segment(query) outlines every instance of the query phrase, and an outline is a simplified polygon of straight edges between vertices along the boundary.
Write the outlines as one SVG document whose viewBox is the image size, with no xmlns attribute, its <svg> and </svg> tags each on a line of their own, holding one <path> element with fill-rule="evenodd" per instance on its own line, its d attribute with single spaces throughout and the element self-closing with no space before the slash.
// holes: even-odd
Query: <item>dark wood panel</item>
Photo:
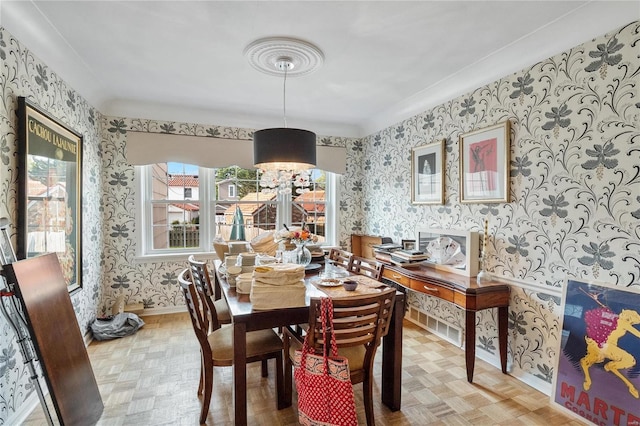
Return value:
<svg viewBox="0 0 640 426">
<path fill-rule="evenodd" d="M 59 420 L 64 425 L 91 425 L 98 421 L 103 411 L 104 407 L 76 317 L 56 254 L 47 254 L 42 256 L 19 261 L 6 266 L 9 281 L 16 284 L 16 292 L 23 306 L 29 329 Z"/>
</svg>

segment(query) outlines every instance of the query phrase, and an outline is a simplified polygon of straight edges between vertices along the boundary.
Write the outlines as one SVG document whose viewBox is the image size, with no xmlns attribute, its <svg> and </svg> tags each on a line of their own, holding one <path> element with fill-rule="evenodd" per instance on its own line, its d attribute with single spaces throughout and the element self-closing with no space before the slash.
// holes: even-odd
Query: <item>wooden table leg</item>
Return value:
<svg viewBox="0 0 640 426">
<path fill-rule="evenodd" d="M 498 330 L 499 346 L 501 366 L 502 371 L 505 375 L 507 372 L 507 344 L 508 322 L 508 307 L 498 307 Z"/>
<path fill-rule="evenodd" d="M 247 402 L 246 379 L 246 324 L 236 321 L 233 325 L 233 340 L 234 352 L 233 369 L 233 399 L 235 418 L 235 425 L 247 425 Z"/>
<path fill-rule="evenodd" d="M 475 320 L 476 318 L 475 311 L 466 310 L 465 315 L 465 352 L 467 376 L 467 380 L 471 383 L 473 379 L 475 360 L 475 339 L 476 335 Z"/>
<path fill-rule="evenodd" d="M 402 365 L 402 330 L 404 311 L 405 296 L 396 294 L 393 316 L 390 320 L 389 330 L 387 335 L 383 339 L 382 378 L 382 402 L 393 411 L 400 411 L 401 403 L 401 387 Z"/>
</svg>

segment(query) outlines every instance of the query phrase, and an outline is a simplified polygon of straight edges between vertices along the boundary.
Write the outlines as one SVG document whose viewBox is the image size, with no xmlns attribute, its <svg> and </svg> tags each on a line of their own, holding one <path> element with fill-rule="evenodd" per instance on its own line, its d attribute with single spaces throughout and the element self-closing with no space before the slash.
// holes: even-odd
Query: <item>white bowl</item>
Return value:
<svg viewBox="0 0 640 426">
<path fill-rule="evenodd" d="M 242 273 L 242 268 L 243 267 L 234 265 L 232 266 L 227 267 L 227 273 L 230 275 L 237 275 L 241 273 Z"/>
</svg>

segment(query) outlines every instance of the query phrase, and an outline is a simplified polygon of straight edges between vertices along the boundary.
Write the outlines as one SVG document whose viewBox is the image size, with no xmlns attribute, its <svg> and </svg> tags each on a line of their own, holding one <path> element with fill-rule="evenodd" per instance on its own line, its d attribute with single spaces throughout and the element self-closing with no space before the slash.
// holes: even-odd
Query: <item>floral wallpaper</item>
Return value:
<svg viewBox="0 0 640 426">
<path fill-rule="evenodd" d="M 350 233 L 363 233 L 390 236 L 397 240 L 414 237 L 416 225 L 481 231 L 484 218 L 490 219 L 490 272 L 512 284 L 509 326 L 509 351 L 510 373 L 548 392 L 553 375 L 558 335 L 561 288 L 566 277 L 606 281 L 622 287 L 637 286 L 640 272 L 640 102 L 638 83 L 640 75 L 640 22 L 633 23 L 361 139 L 322 136 L 320 143 L 347 147 L 347 172 L 341 181 L 340 212 L 340 244 L 348 249 Z M 148 310 L 178 309 L 183 303 L 177 289 L 177 274 L 183 262 L 136 262 L 133 169 L 124 156 L 128 130 L 249 140 L 252 130 L 206 125 L 103 116 L 6 31 L 0 27 L 1 90 L 0 113 L 0 214 L 15 223 L 17 191 L 15 108 L 17 96 L 26 96 L 84 136 L 83 243 L 83 290 L 71 297 L 83 332 L 94 317 L 109 308 L 117 295 L 124 294 L 128 303 L 142 302 Z M 510 204 L 463 204 L 459 203 L 458 138 L 459 134 L 510 119 L 511 123 Z M 440 139 L 446 139 L 446 203 L 440 207 L 410 204 L 410 149 Z M 34 394 L 9 326 L 0 319 L 0 425 L 11 424 L 27 398 Z M 409 293 L 410 304 L 464 328 L 463 314 L 457 307 L 419 294 Z M 477 347 L 489 358 L 497 358 L 496 312 L 485 311 L 478 315 Z"/>
<path fill-rule="evenodd" d="M 362 146 L 364 162 L 361 180 L 353 183 L 352 191 L 362 193 L 364 216 L 361 231 L 368 233 L 390 236 L 397 240 L 414 237 L 416 225 L 482 231 L 484 219 L 489 219 L 489 271 L 512 284 L 509 324 L 509 356 L 512 374 L 529 377 L 540 389 L 548 391 L 552 380 L 560 326 L 559 321 L 561 288 L 566 277 L 602 281 L 622 287 L 640 287 L 640 105 L 640 22 L 634 22 L 624 27 L 431 109 L 367 137 Z M 510 202 L 499 204 L 460 204 L 458 135 L 506 121 L 511 121 Z M 410 199 L 410 153 L 412 148 L 442 139 L 446 140 L 445 170 L 446 202 L 441 206 L 412 205 Z M 463 311 L 425 295 L 410 294 L 410 304 L 464 328 Z M 498 360 L 495 312 L 484 312 L 479 316 L 477 346 Z"/>
<path fill-rule="evenodd" d="M 176 311 L 185 305 L 177 283 L 178 272 L 184 267 L 184 261 L 166 262 L 135 262 L 135 192 L 134 169 L 124 158 L 127 130 L 235 139 L 252 139 L 253 130 L 228 127 L 124 118 L 105 117 L 86 103 L 80 96 L 6 31 L 0 28 L 0 57 L 3 61 L 0 85 L 2 91 L 0 157 L 2 161 L 0 195 L 0 217 L 9 217 L 12 223 L 16 223 L 17 183 L 17 131 L 16 112 L 18 96 L 25 96 L 84 136 L 83 207 L 83 290 L 73 295 L 72 300 L 82 331 L 86 331 L 93 318 L 108 311 L 118 296 L 124 294 L 126 303 L 142 302 L 147 309 Z M 27 371 L 9 325 L 0 318 L 0 426 L 9 423 L 28 397 L 34 398 L 34 390 L 27 377 Z M 359 163 L 362 149 L 348 149 L 361 143 L 357 138 L 321 137 L 318 144 L 347 147 L 347 163 Z M 347 211 L 347 204 L 355 204 L 348 192 L 357 169 L 349 165 L 349 170 L 342 180 L 340 212 Z M 346 248 L 353 228 L 348 220 L 340 225 L 340 244 Z M 13 234 L 15 245 L 15 228 Z"/>
<path fill-rule="evenodd" d="M 134 167 L 128 164 L 124 154 L 128 131 L 176 134 L 194 136 L 252 140 L 254 130 L 186 123 L 164 122 L 149 120 L 105 117 L 103 125 L 105 130 L 102 145 L 102 155 L 105 171 L 101 207 L 105 219 L 103 223 L 104 245 L 101 259 L 104 271 L 102 310 L 109 308 L 118 296 L 124 295 L 127 303 L 143 303 L 145 309 L 170 308 L 184 305 L 183 296 L 179 290 L 177 278 L 179 273 L 185 266 L 185 259 L 173 262 L 130 261 L 136 256 L 136 242 L 134 236 L 136 231 L 135 214 L 135 199 L 136 185 L 134 181 Z M 319 143 L 323 145 L 342 146 L 350 146 L 360 141 L 351 138 L 321 137 Z M 347 188 L 353 179 L 349 173 L 342 180 L 342 194 L 349 192 Z M 342 244 L 345 245 L 350 233 L 342 222 L 341 226 Z M 348 158 L 349 163 L 353 160 Z"/>
<path fill-rule="evenodd" d="M 99 146 L 101 138 L 100 114 L 24 46 L 4 29 L 0 27 L 0 57 L 1 61 L 0 92 L 0 217 L 8 217 L 12 225 L 11 234 L 14 246 L 16 241 L 18 163 L 17 152 L 17 97 L 24 96 L 83 136 L 83 197 L 82 204 L 83 266 L 82 275 L 83 289 L 72 294 L 72 302 L 82 332 L 86 332 L 90 323 L 96 316 L 96 309 L 101 298 L 101 271 L 99 258 L 102 245 L 100 198 L 102 190 L 102 161 L 100 157 Z M 28 397 L 35 398 L 34 389 L 29 380 L 27 367 L 24 363 L 10 326 L 0 316 L 0 425 L 11 424 L 12 418 Z"/>
</svg>

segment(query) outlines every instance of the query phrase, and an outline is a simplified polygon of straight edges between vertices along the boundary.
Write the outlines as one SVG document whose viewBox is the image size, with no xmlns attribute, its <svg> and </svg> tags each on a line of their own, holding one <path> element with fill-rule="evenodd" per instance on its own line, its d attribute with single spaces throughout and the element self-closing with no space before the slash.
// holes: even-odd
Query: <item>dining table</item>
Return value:
<svg viewBox="0 0 640 426">
<path fill-rule="evenodd" d="M 322 265 L 318 268 L 309 269 L 305 275 L 305 305 L 303 306 L 257 310 L 253 308 L 249 294 L 239 293 L 235 286 L 231 286 L 221 269 L 222 261 L 216 260 L 214 264 L 221 292 L 228 304 L 233 330 L 233 404 L 235 425 L 247 425 L 246 334 L 252 331 L 298 325 L 308 323 L 310 299 L 316 297 L 345 297 L 345 293 L 341 294 L 334 293 L 339 289 L 324 289 L 314 280 L 322 270 Z M 397 291 L 388 333 L 382 340 L 382 362 L 380 387 L 382 403 L 393 411 L 399 411 L 401 404 L 402 335 L 403 318 L 405 311 L 405 296 L 403 292 Z M 291 404 L 285 402 L 283 389 L 277 389 L 277 409 L 283 409 Z M 386 285 L 380 282 L 380 286 Z"/>
</svg>

